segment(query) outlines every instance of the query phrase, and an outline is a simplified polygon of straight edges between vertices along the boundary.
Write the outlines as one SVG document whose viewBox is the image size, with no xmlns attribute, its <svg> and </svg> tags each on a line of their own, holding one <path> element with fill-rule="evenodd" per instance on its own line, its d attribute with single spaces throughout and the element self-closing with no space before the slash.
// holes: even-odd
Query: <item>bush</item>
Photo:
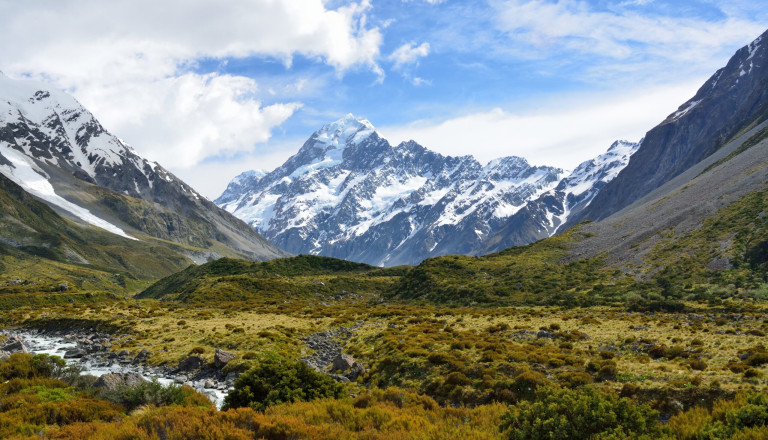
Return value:
<svg viewBox="0 0 768 440">
<path fill-rule="evenodd" d="M 720 400 L 714 402 L 711 414 L 705 408 L 695 408 L 674 416 L 669 422 L 670 431 L 677 438 L 684 440 L 704 439 L 708 440 L 721 439 L 764 439 L 768 433 L 768 397 L 765 393 L 753 392 L 752 393 L 740 394 L 732 401 Z"/>
<path fill-rule="evenodd" d="M 224 409 L 243 407 L 249 407 L 261 411 L 271 405 L 287 402 L 302 401 L 308 401 L 325 397 L 341 398 L 344 394 L 344 387 L 330 378 L 313 370 L 302 362 L 294 361 L 285 361 L 267 360 L 241 375 L 234 383 L 234 388 L 227 396 L 224 403 Z"/>
<path fill-rule="evenodd" d="M 581 386 L 586 385 L 593 382 L 593 378 L 589 373 L 583 372 L 564 372 L 557 375 L 557 379 L 561 384 L 569 387 L 574 388 Z"/>
<path fill-rule="evenodd" d="M 203 347 L 198 346 L 193 348 L 192 348 L 189 353 L 189 355 L 204 354 L 205 352 L 205 348 Z"/>
<path fill-rule="evenodd" d="M 510 440 L 530 440 L 547 439 L 574 440 L 600 438 L 633 438 L 643 435 L 658 439 L 661 435 L 661 428 L 657 421 L 658 413 L 646 405 L 638 405 L 627 399 L 591 388 L 584 388 L 579 390 L 563 389 L 545 389 L 537 394 L 537 400 L 532 402 L 524 401 L 510 408 L 502 417 L 501 429 Z"/>
<path fill-rule="evenodd" d="M 148 382 L 143 382 L 133 386 L 119 388 L 113 391 L 104 391 L 100 393 L 100 397 L 115 403 L 123 405 L 130 411 L 141 406 L 146 405 L 165 406 L 170 405 L 197 406 L 212 407 L 213 405 L 207 397 L 199 393 L 190 387 L 173 384 L 165 386 L 155 380 Z"/>
<path fill-rule="evenodd" d="M 536 392 L 540 387 L 551 384 L 545 375 L 539 372 L 527 370 L 523 372 L 515 378 L 512 384 L 512 391 L 518 396 L 524 398 L 532 398 Z"/>
<path fill-rule="evenodd" d="M 690 367 L 694 370 L 702 371 L 706 370 L 708 366 L 706 362 L 704 360 L 700 359 L 694 359 L 690 361 Z"/>
<path fill-rule="evenodd" d="M 10 355 L 7 359 L 0 361 L 0 379 L 7 380 L 18 378 L 26 379 L 37 377 L 55 377 L 60 374 L 65 364 L 64 360 L 56 356 L 52 356 L 45 354 L 32 355 L 25 353 L 15 353 Z"/>
</svg>

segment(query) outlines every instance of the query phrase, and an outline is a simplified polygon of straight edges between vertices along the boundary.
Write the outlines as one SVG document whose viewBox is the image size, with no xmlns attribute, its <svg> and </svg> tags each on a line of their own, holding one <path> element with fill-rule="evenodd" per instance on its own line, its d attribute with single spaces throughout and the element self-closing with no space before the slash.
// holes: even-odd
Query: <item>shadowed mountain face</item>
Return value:
<svg viewBox="0 0 768 440">
<path fill-rule="evenodd" d="M 698 91 L 695 96 L 657 126 L 647 133 L 640 149 L 633 156 L 626 168 L 596 196 L 593 202 L 581 213 L 570 218 L 568 222 L 570 226 L 584 220 L 600 220 L 631 204 L 723 147 L 728 140 L 768 118 L 768 31 L 750 44 L 737 51 L 724 68 L 717 71 Z"/>
<path fill-rule="evenodd" d="M 105 130 L 88 110 L 67 94 L 33 82 L 12 80 L 0 74 L 0 173 L 52 207 L 61 214 L 77 222 L 96 226 L 123 237 L 141 239 L 142 234 L 179 244 L 183 255 L 199 262 L 225 255 L 261 260 L 288 255 L 267 242 L 253 230 L 203 197 L 158 164 L 142 158 L 129 146 Z"/>
</svg>

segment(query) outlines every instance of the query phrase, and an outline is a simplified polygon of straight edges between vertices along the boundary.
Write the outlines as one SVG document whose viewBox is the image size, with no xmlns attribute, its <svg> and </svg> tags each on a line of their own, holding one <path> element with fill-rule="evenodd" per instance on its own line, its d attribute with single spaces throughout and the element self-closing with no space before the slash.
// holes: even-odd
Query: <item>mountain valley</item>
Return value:
<svg viewBox="0 0 768 440">
<path fill-rule="evenodd" d="M 435 153 L 412 141 L 393 146 L 367 120 L 348 115 L 317 130 L 291 158 L 271 172 L 249 171 L 236 176 L 215 204 L 108 132 L 72 97 L 34 82 L 0 79 L 0 437 L 16 439 L 248 439 L 408 439 L 768 439 L 768 318 L 768 55 L 767 32 L 743 48 L 690 99 L 637 142 L 617 141 L 603 154 L 567 172 L 512 156 L 481 164 L 471 156 L 452 157 Z M 32 338 L 56 338 L 69 362 L 88 363 L 99 378 L 46 353 L 27 353 Z M 225 395 L 220 409 L 207 396 Z"/>
</svg>

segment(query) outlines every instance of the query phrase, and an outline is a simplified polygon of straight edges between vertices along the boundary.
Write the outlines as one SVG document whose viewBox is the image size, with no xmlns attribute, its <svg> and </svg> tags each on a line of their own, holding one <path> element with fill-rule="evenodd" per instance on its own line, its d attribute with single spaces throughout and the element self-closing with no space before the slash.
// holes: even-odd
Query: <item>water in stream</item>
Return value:
<svg viewBox="0 0 768 440">
<path fill-rule="evenodd" d="M 127 364 L 115 362 L 106 362 L 95 360 L 90 357 L 85 357 L 81 359 L 65 359 L 68 364 L 81 366 L 83 370 L 82 374 L 88 374 L 98 377 L 104 374 L 117 373 L 137 373 L 147 380 L 156 380 L 166 386 L 176 382 L 176 377 L 144 365 Z M 77 343 L 68 341 L 64 337 L 20 332 L 6 332 L 6 334 L 18 336 L 22 338 L 28 351 L 35 354 L 44 353 L 50 355 L 54 355 L 64 358 L 66 351 L 77 348 Z M 203 380 L 194 382 L 186 383 L 210 398 L 215 404 L 220 410 L 228 390 L 210 389 L 204 388 Z"/>
</svg>

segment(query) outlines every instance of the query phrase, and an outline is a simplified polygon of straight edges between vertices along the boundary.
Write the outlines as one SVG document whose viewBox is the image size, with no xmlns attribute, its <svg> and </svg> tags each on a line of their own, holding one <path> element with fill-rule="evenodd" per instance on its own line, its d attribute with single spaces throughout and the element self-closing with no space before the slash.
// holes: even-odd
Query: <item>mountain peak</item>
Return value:
<svg viewBox="0 0 768 440">
<path fill-rule="evenodd" d="M 313 135 L 313 139 L 317 142 L 328 145 L 326 150 L 333 149 L 342 149 L 351 144 L 357 144 L 368 137 L 375 132 L 374 126 L 366 119 L 357 117 L 350 113 L 340 119 L 324 126 Z"/>
</svg>

